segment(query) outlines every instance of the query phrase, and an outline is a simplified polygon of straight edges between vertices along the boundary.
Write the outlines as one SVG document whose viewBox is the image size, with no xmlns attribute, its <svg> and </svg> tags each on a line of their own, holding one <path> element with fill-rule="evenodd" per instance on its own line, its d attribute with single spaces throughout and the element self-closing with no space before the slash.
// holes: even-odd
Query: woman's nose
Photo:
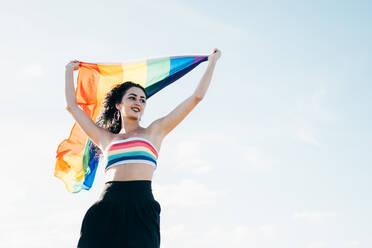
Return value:
<svg viewBox="0 0 372 248">
<path fill-rule="evenodd" d="M 138 99 L 134 102 L 136 102 L 136 104 L 142 106 L 142 103 L 140 99 Z"/>
</svg>

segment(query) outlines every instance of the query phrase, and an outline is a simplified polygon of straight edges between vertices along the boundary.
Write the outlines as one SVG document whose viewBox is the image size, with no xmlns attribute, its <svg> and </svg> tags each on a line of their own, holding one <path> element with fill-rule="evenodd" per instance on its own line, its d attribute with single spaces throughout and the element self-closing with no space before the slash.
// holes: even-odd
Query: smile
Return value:
<svg viewBox="0 0 372 248">
<path fill-rule="evenodd" d="M 130 108 L 135 112 L 139 112 L 140 111 L 139 108 L 135 107 Z"/>
</svg>

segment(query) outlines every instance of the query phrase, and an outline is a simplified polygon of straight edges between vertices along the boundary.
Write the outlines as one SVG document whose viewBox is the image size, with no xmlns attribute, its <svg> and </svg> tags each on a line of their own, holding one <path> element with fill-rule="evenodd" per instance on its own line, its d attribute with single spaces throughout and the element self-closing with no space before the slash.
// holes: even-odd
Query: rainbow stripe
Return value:
<svg viewBox="0 0 372 248">
<path fill-rule="evenodd" d="M 151 165 L 156 168 L 157 167 L 158 151 L 150 141 L 146 139 L 137 137 L 132 137 L 127 139 L 123 140 L 114 141 L 109 147 L 107 151 L 107 164 L 104 170 L 106 170 L 110 167 L 121 164 L 132 163 L 143 163 Z"/>
<path fill-rule="evenodd" d="M 126 81 L 132 81 L 141 85 L 145 88 L 149 98 L 150 97 L 165 87 L 182 77 L 201 63 L 208 60 L 208 56 L 174 56 L 121 63 L 92 63 L 80 62 L 80 67 L 77 80 L 76 97 L 77 102 L 88 116 L 95 121 L 102 108 L 101 104 L 107 93 L 116 85 Z M 62 180 L 70 193 L 79 193 L 82 189 L 89 190 L 93 184 L 99 160 L 93 157 L 94 150 L 89 148 L 91 144 L 90 140 L 76 122 L 75 122 L 71 131 L 69 138 L 62 141 L 58 146 L 57 151 L 54 176 Z"/>
</svg>

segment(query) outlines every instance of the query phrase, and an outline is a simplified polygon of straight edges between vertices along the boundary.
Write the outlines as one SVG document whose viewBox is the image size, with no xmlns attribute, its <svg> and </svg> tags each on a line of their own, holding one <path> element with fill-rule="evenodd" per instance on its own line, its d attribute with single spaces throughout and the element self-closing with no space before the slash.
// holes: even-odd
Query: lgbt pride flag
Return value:
<svg viewBox="0 0 372 248">
<path fill-rule="evenodd" d="M 97 117 L 101 113 L 102 102 L 107 94 L 113 87 L 126 81 L 132 81 L 143 86 L 150 97 L 165 87 L 183 76 L 201 63 L 208 60 L 208 56 L 172 56 L 125 63 L 92 63 L 80 62 L 80 67 L 77 80 L 76 97 L 77 103 L 88 116 L 95 122 Z M 93 157 L 94 151 L 89 151 L 89 146 L 92 141 L 88 137 L 76 122 L 75 122 L 71 131 L 69 138 L 62 141 L 58 146 L 57 151 L 54 176 L 62 180 L 70 193 L 79 193 L 82 189 L 89 190 L 93 184 L 99 160 Z"/>
</svg>

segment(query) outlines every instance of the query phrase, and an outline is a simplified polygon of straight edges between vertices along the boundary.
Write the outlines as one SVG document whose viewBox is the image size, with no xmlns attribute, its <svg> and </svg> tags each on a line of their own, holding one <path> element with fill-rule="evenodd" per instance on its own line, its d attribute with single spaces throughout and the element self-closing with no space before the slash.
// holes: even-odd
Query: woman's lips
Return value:
<svg viewBox="0 0 372 248">
<path fill-rule="evenodd" d="M 138 112 L 140 112 L 140 109 L 137 107 L 132 107 L 131 110 L 137 113 Z"/>
</svg>

